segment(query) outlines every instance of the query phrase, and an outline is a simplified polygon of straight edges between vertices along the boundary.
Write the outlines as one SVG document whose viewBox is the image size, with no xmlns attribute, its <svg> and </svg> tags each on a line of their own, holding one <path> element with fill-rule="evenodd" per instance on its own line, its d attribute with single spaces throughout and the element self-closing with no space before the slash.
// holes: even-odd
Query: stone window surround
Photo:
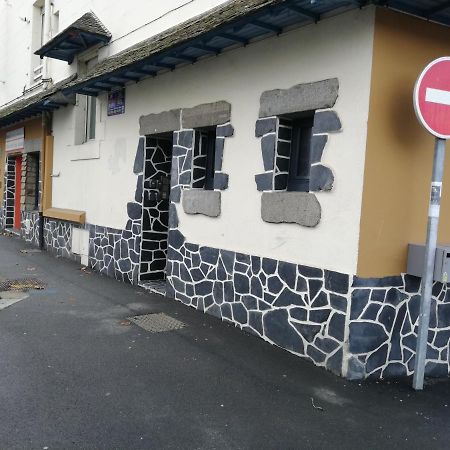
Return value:
<svg viewBox="0 0 450 450">
<path fill-rule="evenodd" d="M 185 213 L 191 215 L 198 214 L 210 217 L 219 217 L 221 210 L 221 191 L 228 188 L 228 174 L 222 172 L 223 151 L 226 138 L 234 135 L 234 129 L 231 124 L 231 105 L 223 100 L 213 103 L 203 104 L 190 108 L 183 108 L 167 111 L 157 114 L 152 114 L 140 117 L 140 136 L 170 132 L 174 132 L 174 156 L 178 158 L 183 157 L 182 167 L 183 173 L 179 174 L 180 186 L 175 188 L 172 201 L 179 202 L 181 198 L 181 191 L 183 191 L 182 205 Z M 202 189 L 192 188 L 193 152 L 195 129 L 212 127 L 216 126 L 216 134 L 214 190 L 209 191 Z"/>
<path fill-rule="evenodd" d="M 319 224 L 321 217 L 321 206 L 313 192 L 327 191 L 331 190 L 334 182 L 334 176 L 331 169 L 321 164 L 321 160 L 325 146 L 328 140 L 328 133 L 341 131 L 341 122 L 335 111 L 331 110 L 338 97 L 339 83 L 337 78 L 310 83 L 300 84 L 288 89 L 278 89 L 265 92 L 261 95 L 259 117 L 255 129 L 255 136 L 261 138 L 261 148 L 265 172 L 255 176 L 257 190 L 262 191 L 261 216 L 264 221 L 270 223 L 294 223 L 307 227 L 314 227 Z M 311 159 L 310 192 L 297 192 L 277 189 L 276 176 L 287 176 L 277 167 L 278 145 L 278 130 L 280 119 L 293 114 L 314 111 L 314 117 L 313 136 L 311 144 Z"/>
</svg>

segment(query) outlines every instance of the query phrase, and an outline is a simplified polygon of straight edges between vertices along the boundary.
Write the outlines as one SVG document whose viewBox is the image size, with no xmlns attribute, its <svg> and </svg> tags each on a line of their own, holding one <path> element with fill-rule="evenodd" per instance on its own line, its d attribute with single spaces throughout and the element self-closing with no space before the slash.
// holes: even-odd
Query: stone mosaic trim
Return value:
<svg viewBox="0 0 450 450">
<path fill-rule="evenodd" d="M 355 379 L 368 377 L 375 378 L 396 378 L 413 374 L 420 304 L 420 279 L 409 275 L 376 279 L 365 279 L 355 278 L 351 291 L 351 304 L 349 328 L 349 347 L 350 355 L 347 377 Z M 450 316 L 450 292 L 447 285 L 435 282 L 433 288 L 426 366 L 425 372 L 427 376 L 444 377 L 449 376 Z"/>
<path fill-rule="evenodd" d="M 143 187 L 143 210 L 142 227 L 143 231 L 140 270 L 140 281 L 161 280 L 165 278 L 165 270 L 167 255 L 169 200 L 168 196 L 170 188 L 169 181 L 170 177 L 172 153 L 172 139 L 154 138 L 150 136 L 146 138 L 144 182 Z M 161 198 L 164 183 L 167 183 L 167 198 Z M 142 191 L 136 193 L 136 201 L 142 201 Z M 151 186 L 151 182 L 160 182 L 160 188 Z M 142 175 L 141 180 L 137 182 L 142 184 Z"/>
<path fill-rule="evenodd" d="M 15 157 L 11 156 L 7 156 L 6 160 L 4 176 L 4 196 L 3 200 L 4 210 L 4 228 L 12 228 L 14 225 L 14 209 L 15 187 Z"/>
<path fill-rule="evenodd" d="M 89 251 L 88 266 L 101 273 L 127 283 L 137 284 L 139 273 L 139 257 L 141 242 L 141 235 L 140 221 L 129 221 L 125 230 L 111 228 L 89 224 L 82 226 L 73 223 L 52 219 L 44 218 L 44 245 L 45 249 L 56 256 L 70 259 L 80 262 L 80 256 L 72 253 L 72 231 L 74 227 L 89 230 Z"/>
<path fill-rule="evenodd" d="M 287 188 L 291 147 L 291 138 L 292 128 L 290 120 L 282 117 L 271 117 L 258 120 L 256 124 L 255 135 L 261 138 L 261 149 L 265 173 L 255 175 L 256 186 L 259 191 L 285 191 Z M 315 111 L 313 131 L 311 143 L 311 162 L 309 188 L 310 192 L 328 191 L 332 189 L 334 181 L 334 176 L 331 170 L 320 162 L 328 139 L 328 133 L 341 132 L 341 123 L 335 111 Z"/>
<path fill-rule="evenodd" d="M 179 230 L 171 230 L 169 235 L 168 294 L 183 303 L 227 321 L 246 331 L 256 335 L 271 343 L 312 361 L 338 374 L 342 374 L 345 321 L 349 276 L 304 266 L 202 246 L 186 242 Z"/>
<path fill-rule="evenodd" d="M 334 181 L 334 175 L 330 169 L 321 163 L 322 156 L 328 140 L 328 133 L 336 132 L 341 130 L 341 123 L 335 111 L 323 109 L 334 107 L 338 94 L 339 84 L 337 78 L 314 83 L 302 84 L 287 90 L 276 90 L 263 93 L 261 100 L 260 119 L 256 122 L 255 135 L 261 139 L 261 149 L 264 168 L 264 172 L 256 175 L 255 180 L 258 190 L 262 192 L 286 192 L 288 187 L 292 140 L 292 127 L 293 113 L 314 113 L 314 119 L 312 131 L 309 177 L 309 187 L 306 191 L 313 192 L 328 191 L 332 189 Z M 266 195 L 262 207 L 261 215 L 263 220 L 273 223 L 296 223 L 303 226 L 315 226 L 319 223 L 321 215 L 320 205 L 315 197 L 299 196 L 300 208 L 305 214 L 304 218 L 298 215 L 292 215 L 291 211 L 280 210 L 279 205 L 275 205 L 277 211 L 271 209 L 270 197 Z M 289 197 L 284 203 L 288 204 L 293 198 Z"/>
<path fill-rule="evenodd" d="M 73 224 L 55 219 L 44 218 L 44 225 L 43 229 L 44 235 L 44 248 L 57 257 L 61 257 L 71 259 L 78 261 L 81 259 L 78 256 L 72 253 L 72 230 Z"/>
<path fill-rule="evenodd" d="M 123 230 L 88 224 L 84 227 L 89 230 L 89 267 L 101 273 L 121 281 L 132 284 L 137 284 L 139 276 L 139 267 L 141 243 L 141 233 L 140 220 L 130 220 L 127 225 L 127 229 Z"/>
<path fill-rule="evenodd" d="M 21 238 L 31 245 L 38 247 L 40 246 L 40 223 L 41 219 L 38 211 L 22 211 L 21 214 L 21 231 L 20 229 Z"/>
</svg>

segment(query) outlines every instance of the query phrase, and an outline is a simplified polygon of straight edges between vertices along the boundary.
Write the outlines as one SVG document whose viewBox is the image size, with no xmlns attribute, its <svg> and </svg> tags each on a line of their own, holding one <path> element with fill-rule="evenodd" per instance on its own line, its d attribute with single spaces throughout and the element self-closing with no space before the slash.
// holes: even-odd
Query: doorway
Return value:
<svg viewBox="0 0 450 450">
<path fill-rule="evenodd" d="M 15 157 L 15 185 L 14 192 L 14 223 L 13 228 L 18 231 L 20 231 L 21 225 L 21 192 L 22 170 L 22 156 L 20 155 Z"/>
<path fill-rule="evenodd" d="M 168 134 L 147 136 L 146 140 L 144 160 L 143 195 L 142 240 L 141 249 L 140 276 L 140 284 L 150 289 L 161 293 L 165 292 L 168 239 L 170 196 L 170 181 L 173 139 L 173 132 Z"/>
</svg>

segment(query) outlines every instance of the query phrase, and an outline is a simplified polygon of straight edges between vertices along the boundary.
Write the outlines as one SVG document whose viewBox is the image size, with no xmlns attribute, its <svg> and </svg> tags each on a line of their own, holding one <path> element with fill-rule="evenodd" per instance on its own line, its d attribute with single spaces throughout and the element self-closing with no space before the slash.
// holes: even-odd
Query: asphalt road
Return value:
<svg viewBox="0 0 450 450">
<path fill-rule="evenodd" d="M 15 238 L 0 236 L 0 279 L 39 278 L 47 284 L 46 289 L 29 291 L 28 297 L 0 311 L 0 449 L 319 449 L 450 448 L 450 381 L 433 382 L 424 392 L 416 393 L 404 382 L 348 382 L 218 320 L 204 315 L 176 302 L 80 269 L 77 264 L 42 253 L 20 253 L 27 245 Z M 150 333 L 124 321 L 128 317 L 151 312 L 163 312 L 185 323 L 185 329 L 161 333 Z"/>
</svg>

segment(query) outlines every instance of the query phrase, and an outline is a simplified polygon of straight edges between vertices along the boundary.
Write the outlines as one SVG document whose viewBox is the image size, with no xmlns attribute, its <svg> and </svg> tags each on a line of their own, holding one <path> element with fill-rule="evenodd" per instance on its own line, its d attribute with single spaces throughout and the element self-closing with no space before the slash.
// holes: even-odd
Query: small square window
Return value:
<svg viewBox="0 0 450 450">
<path fill-rule="evenodd" d="M 216 136 L 216 127 L 195 130 L 195 137 L 193 159 L 193 177 L 192 188 L 202 188 L 206 190 L 214 190 L 215 158 Z"/>
<path fill-rule="evenodd" d="M 311 146 L 312 130 L 314 119 L 312 115 L 307 117 L 297 118 L 293 119 L 290 125 L 291 130 L 290 139 L 291 140 L 287 186 L 287 191 L 298 191 L 309 192 L 309 183 L 311 162 Z M 289 133 L 283 132 L 287 135 Z"/>
</svg>

